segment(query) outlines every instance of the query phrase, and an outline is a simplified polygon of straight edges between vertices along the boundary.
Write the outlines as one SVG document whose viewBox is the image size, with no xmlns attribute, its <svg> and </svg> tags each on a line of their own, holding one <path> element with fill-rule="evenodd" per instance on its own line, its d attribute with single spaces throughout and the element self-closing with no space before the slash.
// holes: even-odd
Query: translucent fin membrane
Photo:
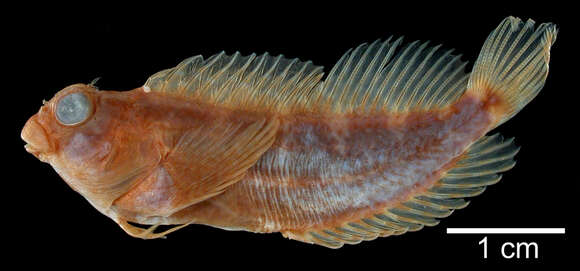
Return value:
<svg viewBox="0 0 580 271">
<path fill-rule="evenodd" d="M 242 56 L 238 53 L 230 56 L 222 52 L 205 60 L 200 56 L 194 56 L 183 61 L 174 68 L 161 71 L 151 76 L 145 84 L 148 90 L 181 96 L 234 108 L 245 108 L 251 110 L 285 113 L 300 111 L 319 111 L 337 113 L 365 113 L 378 111 L 403 112 L 441 108 L 451 103 L 463 94 L 466 88 L 468 76 L 464 71 L 465 62 L 460 61 L 460 56 L 451 55 L 453 50 L 442 50 L 441 46 L 429 47 L 428 42 L 420 43 L 418 41 L 402 46 L 402 37 L 394 41 L 390 38 L 384 42 L 376 41 L 369 45 L 363 44 L 345 54 L 332 69 L 327 79 L 322 83 L 322 67 L 315 66 L 310 62 L 302 62 L 297 59 L 286 59 L 282 55 L 275 57 L 267 54 Z"/>
<path fill-rule="evenodd" d="M 515 165 L 513 158 L 520 149 L 514 145 L 513 139 L 504 140 L 500 134 L 490 136 L 486 136 L 475 142 L 464 154 L 461 160 L 427 191 L 413 196 L 409 200 L 399 203 L 397 207 L 388 209 L 369 217 L 356 221 L 345 223 L 338 227 L 307 231 L 300 235 L 294 234 L 305 241 L 333 248 L 338 248 L 345 244 L 355 244 L 365 240 L 370 240 L 380 237 L 402 234 L 409 231 L 417 231 L 426 226 L 434 226 L 439 223 L 439 219 L 449 216 L 454 210 L 466 207 L 468 203 L 464 198 L 476 196 L 482 193 L 488 185 L 496 184 L 501 178 L 500 173 L 508 170 Z"/>
<path fill-rule="evenodd" d="M 472 74 L 469 80 L 468 89 L 483 96 L 493 93 L 497 95 L 506 102 L 508 106 L 496 125 L 499 125 L 512 117 L 533 99 L 541 90 L 545 82 L 549 70 L 550 48 L 556 39 L 557 33 L 556 25 L 549 23 L 543 23 L 536 27 L 534 21 L 530 19 L 526 22 L 514 17 L 508 17 L 489 35 L 474 66 Z"/>
<path fill-rule="evenodd" d="M 261 111 L 287 112 L 306 107 L 313 93 L 317 88 L 323 75 L 321 66 L 313 66 L 310 61 L 302 62 L 297 59 L 288 59 L 280 55 L 275 57 L 268 54 L 243 56 L 238 52 L 230 56 L 222 52 L 205 60 L 200 56 L 194 56 L 183 61 L 175 67 L 157 73 L 151 76 L 144 85 L 152 91 L 176 95 L 233 108 L 243 108 Z"/>
<path fill-rule="evenodd" d="M 378 111 L 399 112 L 418 111 L 444 107 L 454 101 L 463 94 L 466 88 L 468 76 L 464 71 L 465 62 L 460 61 L 460 55 L 456 56 L 451 54 L 453 50 L 442 50 L 441 45 L 429 47 L 427 42 L 421 43 L 416 41 L 401 47 L 402 37 L 394 41 L 390 38 L 383 42 L 376 41 L 369 45 L 363 44 L 345 54 L 332 69 L 324 83 L 321 100 L 322 106 L 332 108 L 334 112 L 371 112 Z"/>
</svg>

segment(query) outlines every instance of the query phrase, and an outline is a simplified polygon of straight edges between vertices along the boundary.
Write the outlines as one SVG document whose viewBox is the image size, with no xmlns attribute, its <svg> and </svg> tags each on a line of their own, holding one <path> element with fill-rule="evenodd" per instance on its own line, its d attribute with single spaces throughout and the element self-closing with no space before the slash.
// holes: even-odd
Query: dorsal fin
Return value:
<svg viewBox="0 0 580 271">
<path fill-rule="evenodd" d="M 462 159 L 428 190 L 411 196 L 409 199 L 393 207 L 382 210 L 369 217 L 343 223 L 335 227 L 319 229 L 308 229 L 301 231 L 287 231 L 282 234 L 287 237 L 309 243 L 313 243 L 332 248 L 340 248 L 344 243 L 355 244 L 365 240 L 370 240 L 380 237 L 403 234 L 408 231 L 416 231 L 422 229 L 425 225 L 432 226 L 439 224 L 437 218 L 447 217 L 456 209 L 464 208 L 469 203 L 462 198 L 477 196 L 482 193 L 488 185 L 496 184 L 501 178 L 500 173 L 511 169 L 515 164 L 513 158 L 520 149 L 514 145 L 513 139 L 504 140 L 501 135 L 484 136 L 476 142 L 463 154 Z"/>
<path fill-rule="evenodd" d="M 244 108 L 261 111 L 287 112 L 304 108 L 308 98 L 318 85 L 323 74 L 322 67 L 313 65 L 310 61 L 302 62 L 297 59 L 288 59 L 280 55 L 276 57 L 271 56 L 267 53 L 259 56 L 252 54 L 248 56 L 241 56 L 239 51 L 230 56 L 222 52 L 205 60 L 199 55 L 186 59 L 173 68 L 161 71 L 151 76 L 144 85 L 145 91 L 153 91 L 171 93 L 201 100 L 206 103 L 217 104 L 234 108 Z"/>
<path fill-rule="evenodd" d="M 352 50 L 347 51 L 330 72 L 327 79 L 322 83 L 322 67 L 313 65 L 310 61 L 302 62 L 297 59 L 286 59 L 282 55 L 274 57 L 267 54 L 242 56 L 238 52 L 230 56 L 222 52 L 205 60 L 199 55 L 186 59 L 173 68 L 161 71 L 151 76 L 145 84 L 144 90 L 170 93 L 232 108 L 244 108 L 249 110 L 285 113 L 298 111 L 344 113 L 366 113 L 378 111 L 397 112 L 422 111 L 444 107 L 462 95 L 466 88 L 468 76 L 464 71 L 465 63 L 460 60 L 460 56 L 451 55 L 452 50 L 443 50 L 438 46 L 428 48 L 428 42 L 422 43 L 415 41 L 401 48 L 402 37 L 394 41 L 390 38 L 383 42 L 376 41 L 369 45 L 363 44 Z"/>
<path fill-rule="evenodd" d="M 347 51 L 333 68 L 324 83 L 322 103 L 326 106 L 332 108 L 334 112 L 368 112 L 379 111 L 398 112 L 421 111 L 444 107 L 454 101 L 464 93 L 469 75 L 464 72 L 465 62 L 460 61 L 460 55 L 455 56 L 450 53 L 454 50 L 440 50 L 441 45 L 428 48 L 428 42 L 422 43 L 415 41 L 401 48 L 402 37 L 394 41 L 390 38 L 383 42 L 376 41 L 369 45 L 363 44 L 354 49 Z"/>
</svg>

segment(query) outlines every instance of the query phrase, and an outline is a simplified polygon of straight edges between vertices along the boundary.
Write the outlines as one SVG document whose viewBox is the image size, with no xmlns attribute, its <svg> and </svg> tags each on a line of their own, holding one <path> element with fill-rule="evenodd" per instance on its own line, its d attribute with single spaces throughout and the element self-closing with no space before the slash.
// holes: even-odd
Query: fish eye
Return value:
<svg viewBox="0 0 580 271">
<path fill-rule="evenodd" d="M 89 116 L 91 106 L 88 98 L 85 94 L 80 92 L 76 92 L 67 95 L 61 98 L 58 102 L 56 107 L 55 114 L 57 119 L 60 123 L 68 126 L 78 124 L 86 120 Z"/>
</svg>

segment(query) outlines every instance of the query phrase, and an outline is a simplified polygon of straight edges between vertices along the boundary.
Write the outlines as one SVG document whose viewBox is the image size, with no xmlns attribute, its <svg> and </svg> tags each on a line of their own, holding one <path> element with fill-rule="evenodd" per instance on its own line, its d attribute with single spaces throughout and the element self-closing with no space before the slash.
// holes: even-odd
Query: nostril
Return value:
<svg viewBox="0 0 580 271">
<path fill-rule="evenodd" d="M 44 153 L 50 151 L 50 144 L 46 133 L 44 129 L 38 122 L 34 116 L 26 122 L 26 123 L 21 133 L 21 138 L 27 143 L 28 143 L 25 147 L 27 151 L 33 154 Z"/>
</svg>

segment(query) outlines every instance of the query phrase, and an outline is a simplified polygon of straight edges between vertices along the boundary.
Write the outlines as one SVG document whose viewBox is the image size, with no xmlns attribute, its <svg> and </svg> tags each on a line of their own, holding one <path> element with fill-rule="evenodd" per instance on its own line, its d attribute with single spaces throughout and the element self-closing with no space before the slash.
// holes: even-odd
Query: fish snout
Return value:
<svg viewBox="0 0 580 271">
<path fill-rule="evenodd" d="M 26 123 L 21 133 L 21 138 L 27 143 L 25 146 L 26 151 L 32 154 L 36 157 L 42 161 L 45 161 L 46 154 L 52 151 L 51 145 L 48 139 L 48 136 L 45 130 L 39 122 L 37 121 L 36 116 L 32 116 Z"/>
</svg>

